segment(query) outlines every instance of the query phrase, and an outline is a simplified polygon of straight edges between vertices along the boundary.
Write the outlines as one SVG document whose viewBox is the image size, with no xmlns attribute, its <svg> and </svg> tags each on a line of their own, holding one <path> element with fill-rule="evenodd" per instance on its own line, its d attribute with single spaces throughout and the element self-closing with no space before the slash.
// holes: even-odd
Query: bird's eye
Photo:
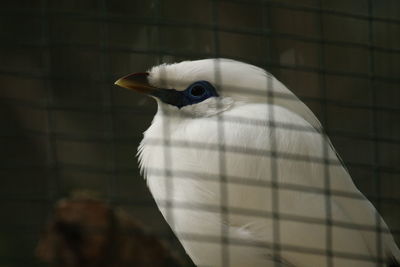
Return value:
<svg viewBox="0 0 400 267">
<path fill-rule="evenodd" d="M 190 91 L 190 93 L 191 95 L 196 97 L 200 97 L 204 95 L 206 90 L 205 89 L 202 85 L 197 85 L 193 87 L 192 87 Z"/>
<path fill-rule="evenodd" d="M 178 91 L 181 97 L 177 98 L 182 102 L 180 102 L 178 107 L 180 108 L 184 106 L 199 103 L 211 97 L 217 97 L 218 95 L 214 87 L 207 81 L 206 81 L 200 80 L 202 81 L 197 81 L 193 83 L 187 88 L 183 91 Z"/>
</svg>

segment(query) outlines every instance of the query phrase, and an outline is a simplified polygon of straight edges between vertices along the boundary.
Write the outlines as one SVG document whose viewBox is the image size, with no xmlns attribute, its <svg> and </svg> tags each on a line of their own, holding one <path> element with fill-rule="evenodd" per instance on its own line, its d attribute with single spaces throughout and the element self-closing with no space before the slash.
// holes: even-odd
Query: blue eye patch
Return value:
<svg viewBox="0 0 400 267">
<path fill-rule="evenodd" d="M 152 92 L 151 95 L 158 98 L 165 103 L 176 106 L 176 107 L 181 108 L 185 106 L 194 104 L 199 103 L 211 97 L 217 97 L 219 96 L 214 87 L 209 82 L 205 81 L 197 81 L 192 84 L 187 88 L 183 91 L 178 91 L 174 89 L 157 89 Z"/>
</svg>

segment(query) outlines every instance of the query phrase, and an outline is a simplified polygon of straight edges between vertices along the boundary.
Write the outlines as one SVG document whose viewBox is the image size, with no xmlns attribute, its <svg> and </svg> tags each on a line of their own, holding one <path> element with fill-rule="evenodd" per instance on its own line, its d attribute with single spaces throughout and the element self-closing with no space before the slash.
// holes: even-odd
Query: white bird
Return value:
<svg viewBox="0 0 400 267">
<path fill-rule="evenodd" d="M 140 166 L 153 196 L 161 212 L 196 265 L 201 266 L 291 266 L 312 267 L 335 266 L 346 267 L 399 266 L 400 252 L 387 226 L 374 207 L 356 187 L 328 139 L 315 115 L 285 86 L 265 70 L 249 64 L 227 59 L 206 59 L 155 66 L 145 73 L 132 74 L 117 80 L 116 85 L 148 94 L 157 100 L 158 110 L 139 147 L 138 153 Z"/>
</svg>

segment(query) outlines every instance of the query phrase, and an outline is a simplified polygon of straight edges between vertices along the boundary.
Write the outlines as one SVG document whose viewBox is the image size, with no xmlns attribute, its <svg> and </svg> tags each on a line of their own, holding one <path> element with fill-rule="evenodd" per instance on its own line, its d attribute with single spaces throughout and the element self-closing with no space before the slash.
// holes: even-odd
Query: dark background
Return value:
<svg viewBox="0 0 400 267">
<path fill-rule="evenodd" d="M 42 266 L 34 257 L 34 249 L 40 232 L 56 200 L 77 189 L 85 189 L 100 192 L 105 199 L 125 208 L 154 232 L 168 234 L 169 228 L 160 215 L 138 171 L 135 155 L 144 130 L 149 126 L 156 107 L 151 99 L 116 87 L 112 83 L 119 77 L 132 72 L 141 72 L 159 63 L 213 57 L 226 57 L 244 61 L 266 68 L 299 96 L 319 117 L 358 186 L 378 208 L 399 242 L 400 238 L 400 42 L 400 1 L 394 0 L 255 0 L 251 1 L 231 0 L 158 0 L 141 1 L 125 0 L 87 0 L 29 1 L 3 0 L 0 6 L 0 111 L 1 121 L 0 144 L 0 266 Z M 183 254 L 176 241 L 172 241 L 171 247 Z"/>
</svg>

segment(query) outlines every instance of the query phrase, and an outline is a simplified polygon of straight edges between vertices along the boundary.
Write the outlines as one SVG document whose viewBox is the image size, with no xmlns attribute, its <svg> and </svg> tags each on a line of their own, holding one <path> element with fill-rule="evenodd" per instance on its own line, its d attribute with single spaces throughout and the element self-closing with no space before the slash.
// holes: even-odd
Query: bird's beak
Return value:
<svg viewBox="0 0 400 267">
<path fill-rule="evenodd" d="M 121 87 L 137 91 L 138 92 L 147 94 L 151 95 L 157 88 L 150 85 L 147 78 L 149 74 L 150 73 L 134 73 L 125 76 L 119 79 L 115 82 L 115 84 Z"/>
</svg>

